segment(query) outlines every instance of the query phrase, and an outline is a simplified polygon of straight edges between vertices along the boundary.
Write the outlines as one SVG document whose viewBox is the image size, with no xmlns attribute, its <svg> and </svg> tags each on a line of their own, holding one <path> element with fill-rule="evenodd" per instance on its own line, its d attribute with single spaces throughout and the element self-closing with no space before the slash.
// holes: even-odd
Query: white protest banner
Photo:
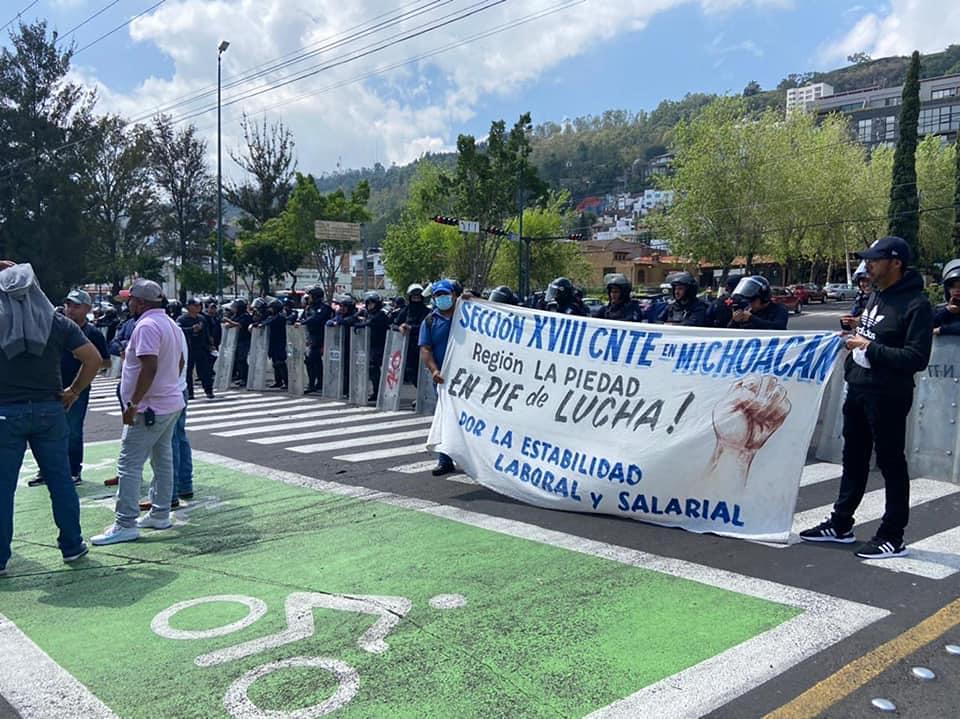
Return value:
<svg viewBox="0 0 960 719">
<path fill-rule="evenodd" d="M 487 487 L 521 501 L 547 508 L 616 515 L 690 530 L 774 542 L 787 542 L 800 480 L 825 385 L 843 348 L 838 333 L 740 331 L 631 323 L 576 317 L 472 300 L 459 303 L 454 314 L 429 446 L 450 455 L 468 475 Z"/>
</svg>

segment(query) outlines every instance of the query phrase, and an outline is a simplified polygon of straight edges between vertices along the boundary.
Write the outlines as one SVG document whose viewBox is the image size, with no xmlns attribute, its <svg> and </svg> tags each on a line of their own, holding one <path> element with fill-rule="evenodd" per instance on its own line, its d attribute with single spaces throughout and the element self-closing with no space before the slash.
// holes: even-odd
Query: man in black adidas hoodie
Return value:
<svg viewBox="0 0 960 719">
<path fill-rule="evenodd" d="M 886 237 L 877 241 L 867 250 L 857 255 L 866 262 L 871 281 L 876 288 L 867 301 L 864 311 L 858 318 L 843 317 L 844 326 L 856 331 L 845 342 L 851 352 L 845 363 L 847 394 L 843 409 L 844 425 L 843 472 L 839 495 L 831 517 L 821 524 L 800 534 L 802 540 L 851 543 L 856 540 L 853 534 L 854 514 L 864 495 L 872 450 L 876 452 L 878 465 L 884 478 L 886 498 L 885 512 L 876 536 L 857 551 L 857 557 L 880 559 L 906 555 L 903 537 L 909 514 L 909 479 L 905 454 L 906 419 L 912 404 L 915 373 L 926 368 L 931 353 L 933 320 L 932 308 L 924 292 L 922 276 L 909 268 L 910 248 L 902 238 Z"/>
</svg>

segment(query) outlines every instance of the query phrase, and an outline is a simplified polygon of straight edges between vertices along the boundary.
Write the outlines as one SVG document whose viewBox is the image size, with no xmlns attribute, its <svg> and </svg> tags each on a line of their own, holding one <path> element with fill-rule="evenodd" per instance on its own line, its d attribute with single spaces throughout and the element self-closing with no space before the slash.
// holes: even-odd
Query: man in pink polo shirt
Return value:
<svg viewBox="0 0 960 719">
<path fill-rule="evenodd" d="M 101 534 L 90 539 L 96 546 L 137 540 L 140 527 L 161 530 L 171 527 L 170 508 L 173 486 L 172 436 L 184 402 L 178 379 L 185 359 L 182 353 L 181 331 L 162 309 L 162 290 L 157 283 L 140 278 L 130 289 L 129 308 L 138 319 L 126 349 L 119 394 L 124 407 L 122 440 L 118 463 L 118 488 L 115 523 Z M 149 494 L 152 506 L 147 516 L 139 519 L 139 502 L 144 464 L 149 457 L 154 475 Z"/>
</svg>

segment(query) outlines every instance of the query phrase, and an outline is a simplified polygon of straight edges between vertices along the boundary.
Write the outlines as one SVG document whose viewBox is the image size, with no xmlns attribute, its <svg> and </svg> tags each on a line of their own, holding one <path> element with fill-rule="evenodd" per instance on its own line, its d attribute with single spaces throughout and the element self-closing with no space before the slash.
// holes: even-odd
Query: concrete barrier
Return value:
<svg viewBox="0 0 960 719">
<path fill-rule="evenodd" d="M 351 332 L 350 347 L 349 390 L 349 400 L 351 404 L 362 406 L 367 405 L 367 398 L 370 392 L 370 386 L 368 366 L 369 360 L 369 329 L 364 327 L 358 329 L 348 328 L 344 331 Z"/>
<path fill-rule="evenodd" d="M 236 354 L 239 329 L 224 327 L 218 356 L 213 368 L 215 373 L 214 382 L 214 389 L 218 391 L 227 391 L 231 386 Z"/>
<path fill-rule="evenodd" d="M 248 357 L 248 376 L 247 389 L 257 391 L 266 389 L 267 383 L 267 370 L 270 362 L 267 356 L 267 330 L 263 327 L 251 327 L 250 331 L 251 335 L 250 351 Z"/>
<path fill-rule="evenodd" d="M 416 414 L 432 416 L 434 414 L 437 404 L 435 385 L 431 374 L 422 361 L 419 361 L 416 408 Z"/>
<path fill-rule="evenodd" d="M 398 331 L 389 331 L 387 333 L 380 379 L 380 385 L 378 393 L 377 408 L 382 411 L 397 411 L 400 407 L 403 383 L 404 365 L 408 345 L 409 337 Z"/>
<path fill-rule="evenodd" d="M 344 367 L 346 359 L 344 351 L 344 328 L 340 326 L 325 328 L 323 364 L 324 368 L 322 395 L 325 398 L 338 400 L 345 398 L 344 391 Z"/>
<path fill-rule="evenodd" d="M 303 395 L 307 382 L 305 361 L 306 351 L 306 345 L 305 328 L 297 326 L 287 326 L 287 343 L 288 393 L 297 396 Z"/>
</svg>

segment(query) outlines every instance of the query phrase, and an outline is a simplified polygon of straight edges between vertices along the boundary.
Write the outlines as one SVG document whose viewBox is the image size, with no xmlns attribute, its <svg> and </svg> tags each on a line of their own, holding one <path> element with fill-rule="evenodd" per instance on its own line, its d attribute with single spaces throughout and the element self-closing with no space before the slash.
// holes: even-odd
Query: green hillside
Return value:
<svg viewBox="0 0 960 719">
<path fill-rule="evenodd" d="M 710 94 L 695 93 L 678 100 L 663 100 L 653 111 L 607 110 L 601 114 L 579 117 L 562 123 L 548 121 L 534 127 L 532 160 L 551 187 L 568 190 L 576 202 L 588 196 L 621 191 L 639 191 L 650 185 L 643 171 L 648 160 L 667 151 L 673 129 L 680 120 L 691 117 L 716 97 Z M 321 192 L 329 192 L 341 187 L 348 191 L 365 178 L 371 185 L 371 209 L 374 219 L 368 228 L 368 236 L 375 245 L 385 236 L 386 226 L 396 220 L 407 195 L 408 186 L 420 162 L 430 162 L 452 167 L 455 162 L 455 153 L 427 155 L 411 164 L 386 168 L 378 163 L 372 168 L 345 171 L 320 177 L 318 183 Z M 764 90 L 755 83 L 748 83 L 744 91 L 754 109 L 784 108 L 786 89 L 814 82 L 828 82 L 839 92 L 876 85 L 885 87 L 902 84 L 910 58 L 905 56 L 874 59 L 864 58 L 849 66 L 829 71 L 792 74 L 782 80 L 776 88 Z M 960 45 L 952 45 L 942 52 L 923 56 L 920 76 L 927 78 L 960 72 Z"/>
</svg>

